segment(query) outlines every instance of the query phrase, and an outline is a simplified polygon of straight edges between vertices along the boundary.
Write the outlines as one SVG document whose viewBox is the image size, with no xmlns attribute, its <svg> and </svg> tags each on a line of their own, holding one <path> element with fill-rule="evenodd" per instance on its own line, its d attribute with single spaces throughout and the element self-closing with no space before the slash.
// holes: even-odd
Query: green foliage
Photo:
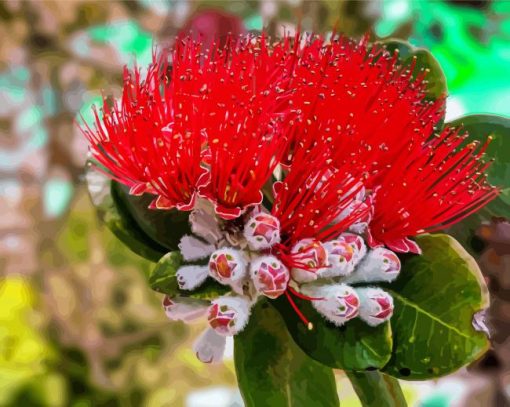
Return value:
<svg viewBox="0 0 510 407">
<path fill-rule="evenodd" d="M 281 317 L 266 301 L 259 301 L 253 310 L 248 326 L 239 334 L 234 337 L 234 346 L 235 366 L 240 389 L 247 407 L 261 406 L 265 405 L 277 407 L 282 406 L 339 406 L 334 375 L 331 369 L 324 366 L 309 358 L 292 340 L 286 329 Z"/>
<path fill-rule="evenodd" d="M 400 62 L 404 65 L 410 65 L 415 57 L 416 61 L 413 72 L 414 79 L 423 72 L 427 72 L 426 78 L 427 88 L 427 99 L 431 100 L 435 100 L 447 94 L 447 86 L 445 76 L 438 62 L 434 57 L 427 49 L 414 47 L 407 42 L 396 39 L 387 39 L 379 43 L 384 45 L 387 50 L 392 53 L 397 50 Z"/>
<path fill-rule="evenodd" d="M 394 407 L 406 407 L 407 403 L 401 389 L 397 379 L 394 378 L 378 371 L 355 372 L 350 371 L 347 375 L 363 406 Z"/>
<path fill-rule="evenodd" d="M 199 287 L 192 291 L 180 290 L 177 281 L 176 273 L 182 262 L 182 257 L 180 252 L 174 251 L 167 254 L 161 258 L 152 271 L 149 278 L 149 284 L 153 290 L 169 295 L 170 297 L 185 296 L 200 299 L 210 300 L 218 297 L 230 291 L 229 287 L 220 284 L 213 279 L 209 278 Z"/>
<path fill-rule="evenodd" d="M 468 132 L 467 142 L 477 141 L 484 144 L 489 136 L 493 138 L 488 146 L 485 155 L 487 159 L 495 159 L 487 170 L 488 180 L 491 184 L 501 188 L 500 195 L 482 209 L 449 228 L 447 232 L 455 237 L 466 248 L 471 251 L 477 251 L 475 232 L 483 221 L 489 220 L 493 217 L 504 217 L 510 220 L 510 119 L 492 115 L 471 115 L 454 121 L 448 124 L 456 127 L 461 125 L 463 130 Z"/>
<path fill-rule="evenodd" d="M 313 324 L 313 330 L 309 330 L 299 318 L 285 297 L 280 297 L 272 303 L 282 316 L 293 339 L 302 350 L 312 358 L 327 366 L 347 370 L 359 370 L 381 368 L 387 363 L 391 355 L 392 344 L 390 323 L 386 323 L 376 327 L 371 327 L 357 318 L 340 328 L 327 321 L 312 307 L 309 301 L 297 299 L 294 300 L 299 308 Z"/>
<path fill-rule="evenodd" d="M 419 256 L 413 256 L 405 261 L 399 279 L 385 288 L 394 297 L 395 310 L 391 321 L 394 344 L 391 359 L 383 371 L 395 377 L 411 380 L 421 380 L 433 378 L 447 374 L 473 361 L 488 349 L 489 343 L 484 333 L 476 331 L 473 326 L 473 315 L 488 306 L 488 297 L 487 288 L 480 271 L 474 260 L 452 237 L 445 235 L 425 235 L 416 239 L 424 253 Z"/>
</svg>

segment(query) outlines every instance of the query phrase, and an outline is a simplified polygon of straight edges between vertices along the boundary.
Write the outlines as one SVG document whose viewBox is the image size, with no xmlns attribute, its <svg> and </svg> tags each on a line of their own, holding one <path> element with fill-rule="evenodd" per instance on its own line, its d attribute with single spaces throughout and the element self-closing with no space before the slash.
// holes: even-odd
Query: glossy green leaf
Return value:
<svg viewBox="0 0 510 407">
<path fill-rule="evenodd" d="M 369 407 L 373 406 L 384 407 L 406 407 L 407 403 L 403 394 L 398 380 L 390 376 L 378 371 L 358 372 L 347 371 L 346 373 L 351 383 L 363 406 Z"/>
<path fill-rule="evenodd" d="M 87 185 L 92 202 L 95 206 L 99 217 L 104 223 L 114 234 L 119 239 L 131 250 L 135 253 L 149 260 L 156 262 L 168 251 L 165 248 L 153 240 L 140 228 L 115 192 L 111 187 L 112 182 L 105 176 L 88 165 L 86 172 Z"/>
<path fill-rule="evenodd" d="M 229 287 L 220 284 L 213 279 L 209 278 L 199 287 L 192 291 L 180 290 L 177 281 L 176 273 L 182 262 L 182 255 L 177 250 L 166 254 L 160 259 L 152 271 L 149 278 L 149 284 L 153 290 L 169 295 L 170 297 L 183 296 L 210 300 L 218 297 L 230 291 Z"/>
<path fill-rule="evenodd" d="M 177 250 L 179 241 L 183 235 L 191 233 L 189 222 L 188 223 L 189 212 L 184 212 L 173 209 L 169 210 L 147 209 L 154 197 L 150 195 L 136 196 L 129 195 L 127 187 L 113 181 L 113 187 L 129 213 L 143 231 L 153 240 L 168 250 L 165 251 Z"/>
<path fill-rule="evenodd" d="M 477 264 L 455 239 L 447 235 L 422 235 L 416 240 L 423 251 L 422 255 L 411 257 L 404 261 L 400 277 L 393 283 L 388 285 L 386 289 L 393 296 L 395 308 L 391 321 L 394 345 L 391 359 L 382 371 L 396 377 L 411 380 L 422 380 L 441 376 L 452 372 L 476 359 L 488 349 L 489 343 L 484 333 L 475 330 L 473 326 L 473 317 L 475 313 L 487 307 L 489 302 L 487 288 Z"/>
<path fill-rule="evenodd" d="M 235 366 L 240 390 L 247 407 L 269 406 L 273 407 L 288 406 L 339 406 L 339 402 L 336 387 L 335 378 L 331 369 L 318 363 L 306 355 L 292 340 L 278 312 L 265 301 L 259 301 L 252 311 L 249 324 L 242 332 L 234 337 L 234 354 Z"/>
<path fill-rule="evenodd" d="M 386 39 L 386 40 L 379 42 L 384 45 L 388 51 L 392 53 L 397 49 L 399 53 L 399 60 L 405 65 L 409 65 L 415 56 L 416 60 L 416 64 L 413 73 L 413 77 L 417 77 L 422 71 L 428 71 L 426 78 L 427 84 L 427 98 L 430 100 L 435 100 L 447 94 L 447 87 L 446 78 L 438 62 L 430 52 L 423 48 L 417 48 L 406 42 L 396 39 Z"/>
<path fill-rule="evenodd" d="M 295 299 L 297 306 L 313 325 L 313 329 L 309 330 L 297 315 L 286 298 L 282 296 L 272 303 L 282 316 L 292 337 L 298 345 L 307 355 L 327 366 L 347 370 L 359 370 L 381 368 L 387 363 L 391 355 L 392 344 L 390 323 L 386 323 L 376 327 L 371 327 L 359 319 L 354 319 L 340 328 L 328 322 L 311 306 L 310 301 Z"/>
</svg>

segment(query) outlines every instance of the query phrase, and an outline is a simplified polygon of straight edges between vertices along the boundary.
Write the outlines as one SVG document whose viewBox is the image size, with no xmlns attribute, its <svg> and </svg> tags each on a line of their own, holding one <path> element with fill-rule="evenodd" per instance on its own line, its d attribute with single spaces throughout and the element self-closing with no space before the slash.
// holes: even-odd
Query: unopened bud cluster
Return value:
<svg viewBox="0 0 510 407">
<path fill-rule="evenodd" d="M 193 299 L 187 297 L 165 298 L 164 307 L 168 318 L 188 322 L 199 318 L 208 320 L 209 327 L 200 337 L 195 346 L 196 357 L 205 362 L 213 362 L 221 359 L 225 345 L 225 337 L 236 335 L 247 325 L 252 307 L 261 295 L 273 299 L 285 294 L 291 282 L 293 290 L 299 291 L 303 298 L 309 298 L 314 308 L 327 320 L 339 327 L 357 316 L 371 326 L 376 326 L 391 318 L 393 311 L 393 299 L 386 291 L 368 284 L 393 281 L 400 271 L 400 261 L 394 252 L 382 247 L 368 250 L 364 240 L 360 235 L 350 232 L 342 234 L 335 239 L 324 242 L 313 239 L 303 239 L 287 247 L 281 241 L 279 220 L 269 213 L 257 212 L 250 214 L 236 237 L 226 237 L 218 233 L 213 233 L 205 227 L 203 221 L 212 221 L 196 211 L 191 217 L 192 229 L 198 237 L 186 236 L 181 240 L 180 248 L 185 260 L 203 259 L 202 265 L 184 265 L 177 272 L 177 279 L 180 289 L 192 291 L 211 278 L 223 285 L 229 285 L 232 293 L 209 301 Z M 363 287 L 357 287 L 357 283 L 365 283 Z"/>
</svg>

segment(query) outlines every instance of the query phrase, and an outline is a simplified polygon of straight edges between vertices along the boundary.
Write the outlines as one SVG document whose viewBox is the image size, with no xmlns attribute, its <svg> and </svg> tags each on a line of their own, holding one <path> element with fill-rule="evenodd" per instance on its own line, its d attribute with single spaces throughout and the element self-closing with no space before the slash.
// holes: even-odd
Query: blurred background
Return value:
<svg viewBox="0 0 510 407">
<path fill-rule="evenodd" d="M 88 146 L 73 122 L 79 113 L 90 118 L 90 106 L 100 100 L 101 92 L 119 94 L 123 64 L 148 64 L 154 44 L 170 44 L 180 32 L 202 33 L 204 39 L 265 28 L 275 36 L 301 22 L 303 29 L 324 33 L 337 24 L 338 30 L 357 37 L 370 30 L 375 36 L 400 38 L 431 50 L 445 71 L 449 90 L 447 120 L 471 113 L 491 113 L 510 116 L 510 1 L 428 1 L 424 0 L 344 1 L 263 0 L 255 1 L 129 0 L 117 1 L 16 1 L 0 0 L 0 406 L 243 406 L 236 387 L 231 347 L 224 364 L 216 366 L 202 365 L 193 355 L 190 344 L 201 329 L 168 322 L 162 310 L 160 296 L 150 290 L 145 281 L 150 264 L 129 251 L 99 224 L 85 190 L 82 171 Z M 475 366 L 435 382 L 402 383 L 412 406 L 507 406 L 510 386 L 510 233 L 501 222 L 493 222 L 481 232 L 478 259 L 493 292 L 489 320 L 494 331 L 492 352 Z M 342 406 L 359 406 L 352 388 L 340 372 L 337 376 Z"/>
</svg>

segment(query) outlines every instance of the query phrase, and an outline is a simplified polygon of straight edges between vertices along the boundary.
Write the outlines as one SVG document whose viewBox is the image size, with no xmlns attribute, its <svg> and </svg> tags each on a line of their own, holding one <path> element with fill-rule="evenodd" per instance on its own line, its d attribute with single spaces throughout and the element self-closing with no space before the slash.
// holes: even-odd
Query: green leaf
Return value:
<svg viewBox="0 0 510 407">
<path fill-rule="evenodd" d="M 492 115 L 470 115 L 447 124 L 454 127 L 461 126 L 468 132 L 467 142 L 479 141 L 481 143 L 485 143 L 489 135 L 493 138 L 486 151 L 486 158 L 495 160 L 487 170 L 488 182 L 501 188 L 500 195 L 480 210 L 447 229 L 447 233 L 455 237 L 460 243 L 472 253 L 480 252 L 483 247 L 480 243 L 480 239 L 475 235 L 482 222 L 497 217 L 502 217 L 510 219 L 510 119 Z"/>
<path fill-rule="evenodd" d="M 474 314 L 489 306 L 487 288 L 480 271 L 474 260 L 455 239 L 447 235 L 422 235 L 416 240 L 423 251 L 422 255 L 411 257 L 404 261 L 402 270 L 398 279 L 386 288 L 393 297 L 395 305 L 394 315 L 391 319 L 394 345 L 391 359 L 382 371 L 396 377 L 409 380 L 422 380 L 441 376 L 452 372 L 481 356 L 488 348 L 489 344 L 485 334 L 474 329 L 472 322 Z"/>
<path fill-rule="evenodd" d="M 177 250 L 179 242 L 183 235 L 191 233 L 189 222 L 189 213 L 173 209 L 169 210 L 148 209 L 149 205 L 154 198 L 154 196 L 146 194 L 142 196 L 137 196 L 129 195 L 128 188 L 118 183 L 113 182 L 113 188 L 129 213 L 146 235 L 169 251 Z"/>
<path fill-rule="evenodd" d="M 407 403 L 403 394 L 398 380 L 392 377 L 378 371 L 360 372 L 347 371 L 346 373 L 351 383 L 363 406 L 394 407 L 406 407 Z"/>
<path fill-rule="evenodd" d="M 114 234 L 119 239 L 131 250 L 135 253 L 149 260 L 156 262 L 168 251 L 165 248 L 150 238 L 138 225 L 127 210 L 111 187 L 112 183 L 107 177 L 87 164 L 86 175 L 87 185 L 92 202 L 96 208 L 99 217 L 104 223 Z"/>
<path fill-rule="evenodd" d="M 447 94 L 447 85 L 446 78 L 438 62 L 434 57 L 427 49 L 414 47 L 410 44 L 401 40 L 395 39 L 388 39 L 378 42 L 385 46 L 388 51 L 392 53 L 397 49 L 399 53 L 399 60 L 402 64 L 407 65 L 411 64 L 413 58 L 416 58 L 416 64 L 413 73 L 415 79 L 419 74 L 425 70 L 429 71 L 426 77 L 427 85 L 427 99 L 431 100 L 435 100 Z"/>
<path fill-rule="evenodd" d="M 235 366 L 240 390 L 247 407 L 269 406 L 273 407 L 286 406 L 339 406 L 339 402 L 334 375 L 331 369 L 316 362 L 301 351 L 291 339 L 280 316 L 264 299 L 254 307 L 248 326 L 240 333 L 234 337 L 234 354 Z"/>
<path fill-rule="evenodd" d="M 182 262 L 182 255 L 177 251 L 167 253 L 161 258 L 152 271 L 149 278 L 149 284 L 153 290 L 169 295 L 171 297 L 183 296 L 207 300 L 213 299 L 225 294 L 230 291 L 229 287 L 220 284 L 213 279 L 209 278 L 199 287 L 192 291 L 180 290 L 177 281 L 176 273 Z"/>
<path fill-rule="evenodd" d="M 387 363 L 391 355 L 392 343 L 390 323 L 386 323 L 376 327 L 371 327 L 359 319 L 355 319 L 340 327 L 326 321 L 312 306 L 309 301 L 297 299 L 294 300 L 299 309 L 313 323 L 313 329 L 309 330 L 297 315 L 286 298 L 283 296 L 271 302 L 282 316 L 293 339 L 304 352 L 312 358 L 329 367 L 347 370 L 359 370 L 381 368 Z"/>
<path fill-rule="evenodd" d="M 488 182 L 502 188 L 500 196 L 490 203 L 484 209 L 485 216 L 498 216 L 510 218 L 510 118 L 491 115 L 471 115 L 454 121 L 448 124 L 455 127 L 462 126 L 464 130 L 468 132 L 467 142 L 478 141 L 483 144 L 490 135 L 492 139 L 486 150 L 485 155 L 488 159 L 495 159 L 487 171 L 488 177 Z"/>
</svg>

